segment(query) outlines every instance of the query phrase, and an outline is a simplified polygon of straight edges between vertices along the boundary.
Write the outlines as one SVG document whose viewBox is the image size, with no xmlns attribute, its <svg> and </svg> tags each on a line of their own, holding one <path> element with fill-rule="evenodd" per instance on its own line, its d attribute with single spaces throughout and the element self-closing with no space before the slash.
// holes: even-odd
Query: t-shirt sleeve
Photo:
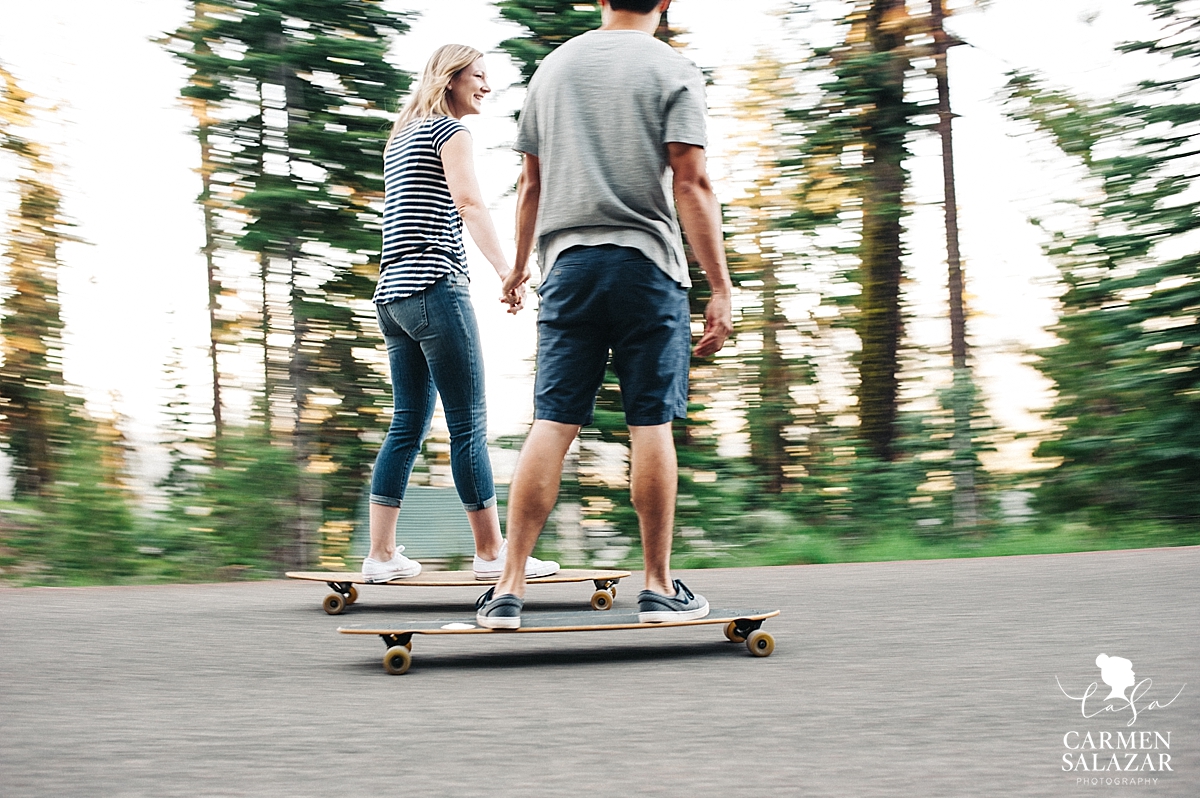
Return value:
<svg viewBox="0 0 1200 798">
<path fill-rule="evenodd" d="M 666 108 L 663 143 L 677 142 L 705 147 L 707 143 L 706 130 L 706 103 L 704 78 L 699 69 L 689 62 L 683 85 L 672 96 Z"/>
<path fill-rule="evenodd" d="M 518 130 L 513 149 L 518 152 L 538 156 L 538 138 L 536 108 L 536 84 L 532 80 L 518 120 Z"/>
<path fill-rule="evenodd" d="M 442 149 L 447 141 L 459 132 L 468 130 L 466 126 L 458 120 L 448 117 L 434 122 L 430 132 L 432 144 L 438 156 L 440 157 Z"/>
</svg>

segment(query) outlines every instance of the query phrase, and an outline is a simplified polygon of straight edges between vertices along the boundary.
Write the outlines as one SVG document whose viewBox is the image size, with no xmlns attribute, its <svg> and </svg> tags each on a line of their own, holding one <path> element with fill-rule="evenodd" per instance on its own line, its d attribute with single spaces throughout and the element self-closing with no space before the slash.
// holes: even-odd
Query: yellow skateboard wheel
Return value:
<svg viewBox="0 0 1200 798">
<path fill-rule="evenodd" d="M 323 603 L 323 607 L 326 613 L 332 615 L 337 615 L 343 612 L 347 603 L 345 598 L 341 595 L 337 593 L 331 593 L 325 599 Z"/>
<path fill-rule="evenodd" d="M 352 605 L 357 601 L 359 594 L 355 586 L 350 586 L 348 593 L 346 595 L 346 605 Z"/>
<path fill-rule="evenodd" d="M 751 654 L 757 657 L 767 657 L 773 652 L 775 645 L 773 637 L 768 633 L 760 629 L 752 632 L 746 640 L 747 647 Z"/>
<path fill-rule="evenodd" d="M 745 638 L 738 634 L 736 621 L 730 621 L 724 628 L 724 634 L 729 641 L 736 643 L 740 643 L 745 641 Z"/>
<path fill-rule="evenodd" d="M 608 590 L 597 590 L 593 595 L 590 603 L 592 608 L 598 611 L 602 611 L 611 609 L 613 605 L 613 598 Z"/>
</svg>

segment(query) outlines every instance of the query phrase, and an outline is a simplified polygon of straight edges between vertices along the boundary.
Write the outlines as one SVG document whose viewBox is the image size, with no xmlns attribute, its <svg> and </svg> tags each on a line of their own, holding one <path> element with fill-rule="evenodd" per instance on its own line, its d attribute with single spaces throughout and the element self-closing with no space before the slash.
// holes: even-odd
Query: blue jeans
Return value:
<svg viewBox="0 0 1200 798">
<path fill-rule="evenodd" d="M 470 298 L 467 276 L 451 273 L 420 293 L 376 306 L 377 316 L 387 346 L 393 391 L 394 411 L 388 433 L 378 455 L 372 477 L 370 502 L 399 508 L 416 458 L 429 429 L 438 393 L 441 397 L 451 440 L 451 469 L 458 495 L 467 511 L 482 510 L 497 503 L 486 440 L 487 426 L 482 355 L 477 324 Z"/>
</svg>

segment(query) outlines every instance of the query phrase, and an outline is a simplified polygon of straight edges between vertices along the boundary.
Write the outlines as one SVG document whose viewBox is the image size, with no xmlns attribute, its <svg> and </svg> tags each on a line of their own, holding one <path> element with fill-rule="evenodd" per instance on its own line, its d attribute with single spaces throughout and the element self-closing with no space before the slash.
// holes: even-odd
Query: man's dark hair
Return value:
<svg viewBox="0 0 1200 798">
<path fill-rule="evenodd" d="M 613 10 L 626 11 L 630 11 L 641 14 L 646 14 L 656 9 L 661 0 L 609 0 L 609 5 Z"/>
</svg>

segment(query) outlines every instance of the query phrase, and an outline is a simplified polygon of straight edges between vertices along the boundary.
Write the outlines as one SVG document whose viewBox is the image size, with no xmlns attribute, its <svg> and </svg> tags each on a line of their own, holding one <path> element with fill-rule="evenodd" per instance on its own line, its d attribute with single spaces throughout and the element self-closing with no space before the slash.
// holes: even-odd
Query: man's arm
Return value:
<svg viewBox="0 0 1200 798">
<path fill-rule="evenodd" d="M 526 152 L 523 156 L 522 172 L 518 180 L 517 191 L 516 232 L 516 253 L 514 267 L 505 280 L 502 287 L 503 295 L 507 297 L 517 291 L 523 291 L 524 284 L 530 279 L 530 271 L 528 263 L 532 253 L 541 188 L 539 158 Z"/>
<path fill-rule="evenodd" d="M 669 162 L 673 172 L 673 185 L 678 215 L 692 250 L 704 272 L 712 294 L 706 309 L 704 332 L 693 352 L 698 356 L 708 356 L 720 350 L 732 330 L 731 303 L 732 288 L 722 239 L 720 206 L 707 173 L 705 150 L 699 146 L 670 141 L 667 145 Z"/>
</svg>

